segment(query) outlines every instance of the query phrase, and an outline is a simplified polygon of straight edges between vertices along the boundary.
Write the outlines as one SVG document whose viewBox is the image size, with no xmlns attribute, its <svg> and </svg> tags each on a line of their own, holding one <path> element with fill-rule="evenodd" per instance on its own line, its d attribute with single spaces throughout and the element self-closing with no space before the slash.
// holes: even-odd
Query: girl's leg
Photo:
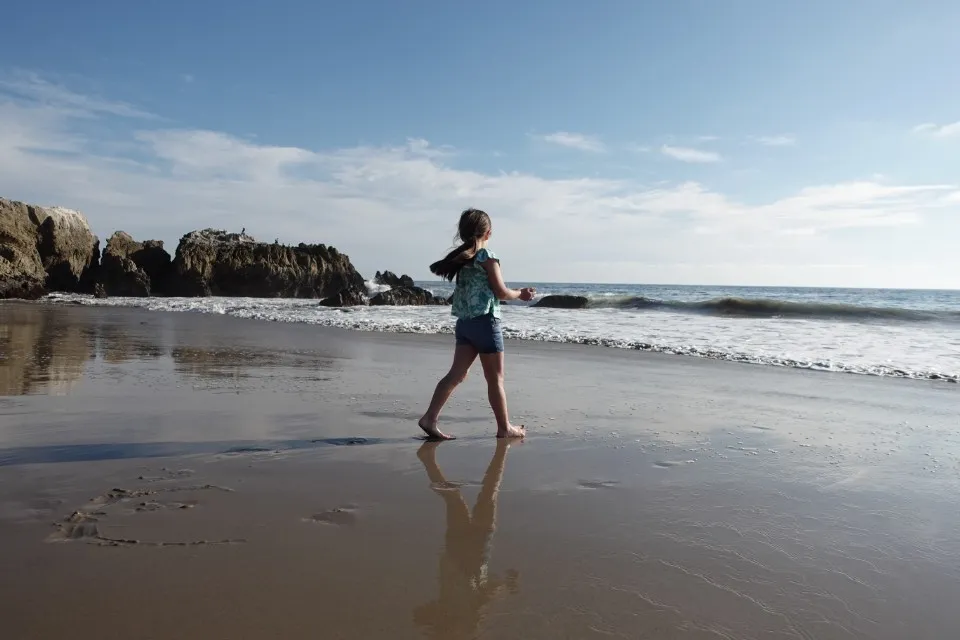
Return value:
<svg viewBox="0 0 960 640">
<path fill-rule="evenodd" d="M 477 349 L 471 345 L 465 344 L 458 344 L 455 349 L 454 360 L 448 373 L 440 380 L 435 389 L 430 405 L 418 424 L 430 438 L 441 439 L 452 439 L 453 437 L 443 433 L 438 429 L 437 424 L 441 410 L 454 390 L 466 377 L 478 354 Z"/>
<path fill-rule="evenodd" d="M 525 433 L 523 426 L 515 426 L 510 423 L 505 392 L 503 384 L 504 378 L 504 352 L 480 354 L 480 357 L 488 387 L 488 398 L 497 422 L 497 437 L 523 437 Z"/>
</svg>

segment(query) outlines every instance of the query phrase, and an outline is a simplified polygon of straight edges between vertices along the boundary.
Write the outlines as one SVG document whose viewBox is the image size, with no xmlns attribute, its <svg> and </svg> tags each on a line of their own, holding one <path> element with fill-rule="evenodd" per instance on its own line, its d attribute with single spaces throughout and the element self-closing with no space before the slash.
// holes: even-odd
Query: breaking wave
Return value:
<svg viewBox="0 0 960 640">
<path fill-rule="evenodd" d="M 861 318 L 864 307 L 839 304 L 784 303 L 776 300 L 721 298 L 699 302 L 666 302 L 638 296 L 605 297 L 608 304 L 581 311 L 530 308 L 527 304 L 505 308 L 504 336 L 520 340 L 591 345 L 781 367 L 960 383 L 960 358 L 956 357 L 957 328 L 941 323 L 913 324 L 875 322 L 871 323 L 816 321 L 798 323 L 789 318 L 779 319 L 785 307 L 801 318 L 836 317 L 837 310 L 857 309 Z M 315 300 L 231 298 L 112 298 L 100 301 L 90 296 L 51 294 L 45 303 L 145 308 L 154 311 L 211 313 L 265 321 L 302 323 L 362 331 L 433 334 L 449 334 L 454 329 L 449 307 L 363 307 L 339 309 L 322 308 Z M 622 310 L 627 309 L 655 309 L 664 313 L 633 314 Z M 758 318 L 752 322 L 738 322 L 736 315 Z M 942 347 L 931 349 L 931 343 Z"/>
<path fill-rule="evenodd" d="M 612 308 L 628 310 L 662 310 L 724 316 L 737 316 L 757 318 L 798 318 L 848 320 L 874 320 L 912 322 L 939 322 L 960 323 L 960 311 L 928 311 L 890 307 L 873 307 L 841 303 L 788 301 L 773 299 L 724 297 L 698 301 L 663 300 L 641 296 L 626 296 L 618 298 L 601 296 L 589 298 L 588 308 Z"/>
</svg>

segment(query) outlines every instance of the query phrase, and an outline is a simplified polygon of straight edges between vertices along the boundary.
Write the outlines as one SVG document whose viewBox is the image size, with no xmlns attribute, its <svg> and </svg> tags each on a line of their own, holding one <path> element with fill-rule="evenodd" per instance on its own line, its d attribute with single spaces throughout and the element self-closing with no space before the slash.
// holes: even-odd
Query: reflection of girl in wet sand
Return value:
<svg viewBox="0 0 960 640">
<path fill-rule="evenodd" d="M 472 637 L 479 625 L 482 609 L 505 589 L 516 592 L 517 574 L 509 571 L 505 580 L 493 578 L 487 574 L 492 535 L 495 529 L 497 497 L 510 440 L 498 440 L 496 450 L 485 474 L 472 515 L 457 486 L 447 481 L 436 463 L 435 454 L 439 441 L 426 441 L 418 451 L 418 456 L 425 468 L 433 491 L 442 497 L 446 506 L 446 535 L 445 546 L 440 558 L 439 595 L 438 599 L 414 609 L 414 621 L 423 628 L 428 637 L 447 639 Z"/>
</svg>

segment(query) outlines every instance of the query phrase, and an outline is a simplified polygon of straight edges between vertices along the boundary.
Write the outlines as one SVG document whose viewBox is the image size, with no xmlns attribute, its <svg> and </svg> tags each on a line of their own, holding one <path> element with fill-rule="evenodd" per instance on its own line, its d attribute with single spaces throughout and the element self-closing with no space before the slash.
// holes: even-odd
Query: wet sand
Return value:
<svg viewBox="0 0 960 640">
<path fill-rule="evenodd" d="M 3 638 L 528 638 L 947 639 L 960 632 L 960 390 L 952 384 L 817 373 L 589 347 L 509 342 L 508 377 L 511 411 L 531 432 L 522 444 L 497 443 L 479 368 L 454 397 L 443 424 L 460 439 L 440 445 L 418 441 L 416 419 L 452 356 L 448 337 L 371 334 L 198 315 L 84 307 L 2 304 L 0 308 L 0 629 Z"/>
</svg>

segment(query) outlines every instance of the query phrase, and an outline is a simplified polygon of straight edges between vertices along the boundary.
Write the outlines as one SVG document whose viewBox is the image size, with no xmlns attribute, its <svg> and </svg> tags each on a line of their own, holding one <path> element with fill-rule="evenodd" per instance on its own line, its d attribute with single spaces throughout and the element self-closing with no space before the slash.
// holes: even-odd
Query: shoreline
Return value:
<svg viewBox="0 0 960 640">
<path fill-rule="evenodd" d="M 620 351 L 630 351 L 669 356 L 682 356 L 704 360 L 754 365 L 764 367 L 803 370 L 821 373 L 840 373 L 858 376 L 919 380 L 953 384 L 960 383 L 960 376 L 937 371 L 913 371 L 888 365 L 874 365 L 870 370 L 841 364 L 830 366 L 823 363 L 797 360 L 784 357 L 759 358 L 755 355 L 712 348 L 679 347 L 641 342 L 632 342 L 609 338 L 582 337 L 575 339 L 566 339 L 549 334 L 529 336 L 520 336 L 508 325 L 504 327 L 505 340 L 518 343 L 533 343 L 605 348 Z M 98 307 L 111 309 L 134 308 L 155 313 L 199 313 L 216 316 L 220 315 L 263 322 L 296 325 L 300 324 L 370 334 L 399 334 L 444 336 L 452 333 L 452 321 L 440 325 L 422 326 L 365 325 L 359 322 L 347 327 L 346 322 L 337 324 L 338 315 L 308 319 L 283 319 L 271 317 L 248 317 L 228 312 L 197 309 L 152 309 L 142 304 L 141 299 L 122 299 L 118 305 L 48 297 L 42 301 L 6 303 L 13 304 Z M 329 312 L 349 317 L 352 312 L 344 309 Z M 311 308 L 310 301 L 297 301 L 306 308 Z M 277 303 L 278 299 L 262 299 L 273 304 Z M 171 300 L 167 298 L 148 298 L 147 300 Z M 232 302 L 235 298 L 220 298 Z M 193 303 L 193 299 L 178 299 Z M 219 298 L 205 298 L 201 300 L 216 300 Z M 392 309 L 386 306 L 377 309 Z M 261 299 L 251 299 L 258 303 Z"/>
</svg>

